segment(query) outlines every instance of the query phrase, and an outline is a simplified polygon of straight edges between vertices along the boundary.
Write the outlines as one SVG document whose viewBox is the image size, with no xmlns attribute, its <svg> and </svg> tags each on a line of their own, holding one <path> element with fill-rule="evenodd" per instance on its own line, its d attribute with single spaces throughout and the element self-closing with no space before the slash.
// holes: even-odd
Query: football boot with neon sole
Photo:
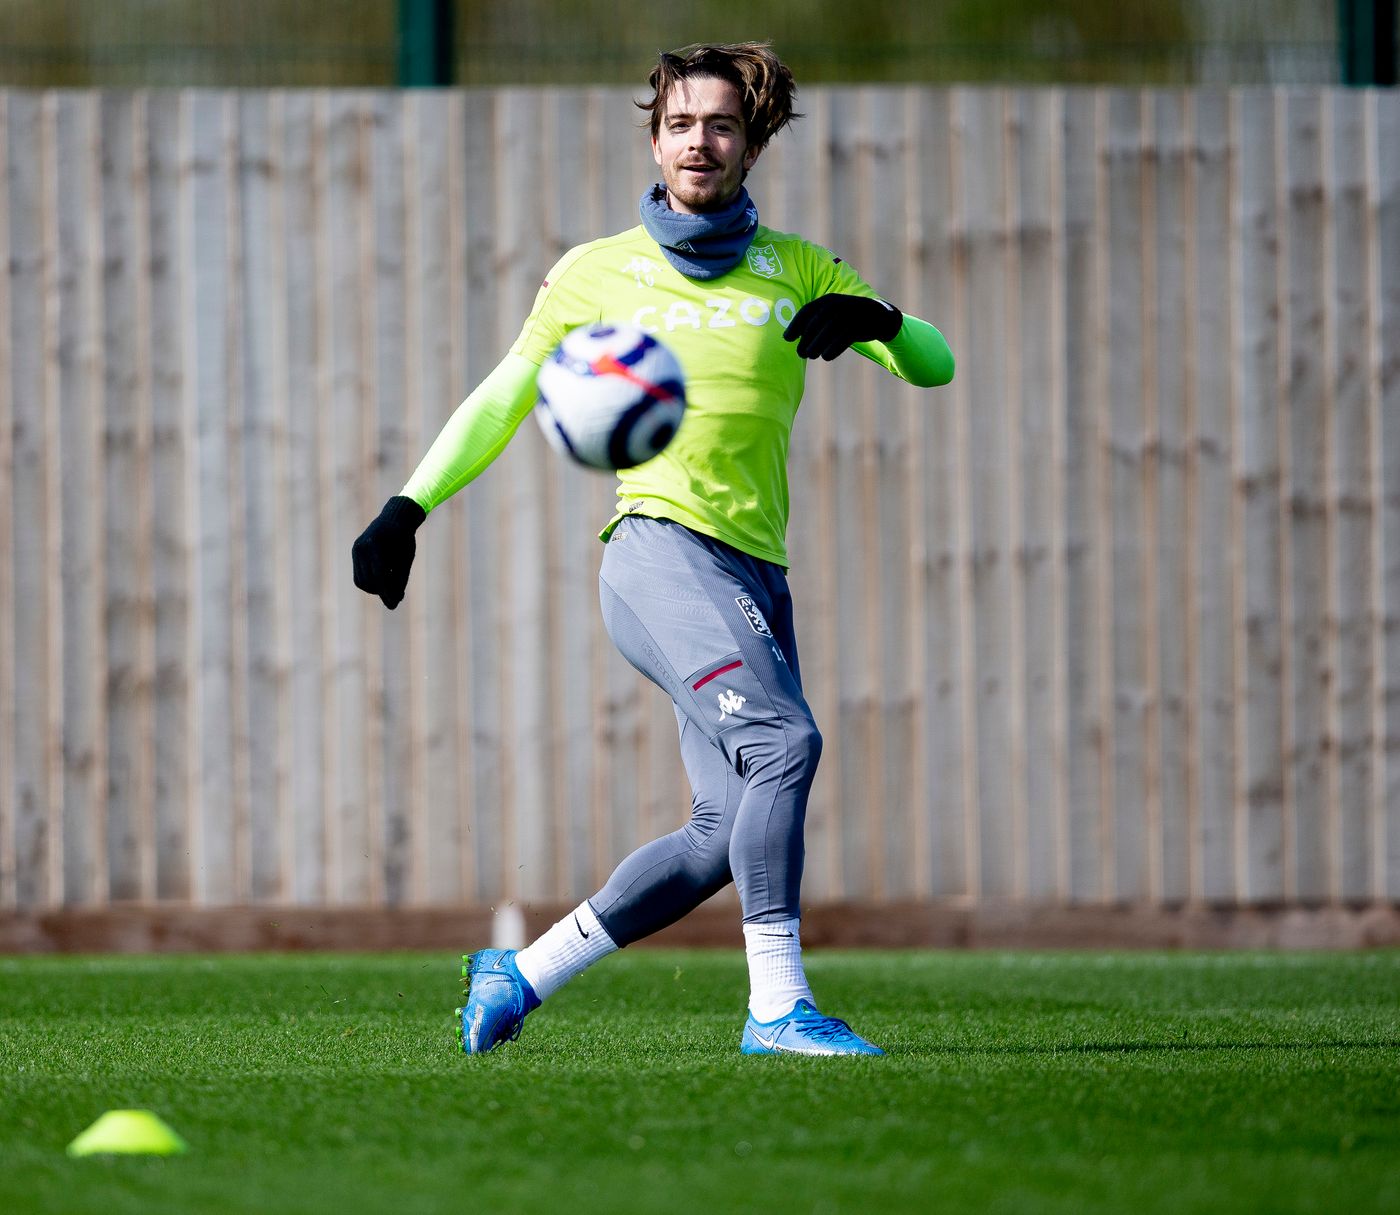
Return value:
<svg viewBox="0 0 1400 1215">
<path fill-rule="evenodd" d="M 759 1022 L 749 1013 L 741 1043 L 741 1052 L 745 1054 L 771 1054 L 788 1053 L 822 1056 L 853 1055 L 882 1056 L 886 1053 L 879 1047 L 857 1035 L 844 1020 L 823 1015 L 804 1000 L 799 1000 L 791 1012 L 770 1022 Z"/>
<path fill-rule="evenodd" d="M 521 974 L 515 963 L 516 950 L 485 949 L 463 957 L 462 976 L 466 998 L 464 1006 L 455 1010 L 458 1041 L 463 1052 L 471 1054 L 485 1053 L 505 1041 L 513 1041 L 519 1037 L 525 1016 L 539 1006 L 540 1001 L 530 984 Z"/>
</svg>

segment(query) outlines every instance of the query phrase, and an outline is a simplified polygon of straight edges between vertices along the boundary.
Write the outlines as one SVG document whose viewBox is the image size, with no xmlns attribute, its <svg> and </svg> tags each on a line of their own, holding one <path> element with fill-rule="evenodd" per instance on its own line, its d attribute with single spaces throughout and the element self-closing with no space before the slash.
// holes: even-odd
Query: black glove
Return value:
<svg viewBox="0 0 1400 1215">
<path fill-rule="evenodd" d="M 903 314 L 892 305 L 882 300 L 845 294 L 831 293 L 810 301 L 798 311 L 784 333 L 785 340 L 798 342 L 796 354 L 801 358 L 832 360 L 849 348 L 853 342 L 888 341 L 897 335 L 903 323 Z"/>
<path fill-rule="evenodd" d="M 396 496 L 389 499 L 379 515 L 356 540 L 352 549 L 354 584 L 366 593 L 379 595 L 386 607 L 392 610 L 402 601 L 416 549 L 415 532 L 426 518 L 426 513 L 418 503 L 405 496 Z"/>
</svg>

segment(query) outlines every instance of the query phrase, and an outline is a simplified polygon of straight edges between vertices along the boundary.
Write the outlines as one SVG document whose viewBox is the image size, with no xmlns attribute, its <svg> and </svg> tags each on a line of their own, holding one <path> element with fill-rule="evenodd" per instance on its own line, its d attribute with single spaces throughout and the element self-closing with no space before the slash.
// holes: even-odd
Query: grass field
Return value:
<svg viewBox="0 0 1400 1215">
<path fill-rule="evenodd" d="M 628 951 L 579 979 L 531 1017 L 521 1041 L 474 1060 L 453 1053 L 456 958 L 437 955 L 46 958 L 0 959 L 0 1208 L 8 1212 L 334 1212 L 733 1211 L 823 1213 L 878 1211 L 1080 1212 L 1400 1211 L 1400 954 L 1281 955 L 809 953 L 809 970 L 822 1003 L 888 1047 L 888 1059 L 743 1058 L 737 1052 L 747 978 L 738 953 Z M 192 1144 L 183 1158 L 66 1158 L 64 1145 L 106 1108 L 151 1107 Z"/>
</svg>

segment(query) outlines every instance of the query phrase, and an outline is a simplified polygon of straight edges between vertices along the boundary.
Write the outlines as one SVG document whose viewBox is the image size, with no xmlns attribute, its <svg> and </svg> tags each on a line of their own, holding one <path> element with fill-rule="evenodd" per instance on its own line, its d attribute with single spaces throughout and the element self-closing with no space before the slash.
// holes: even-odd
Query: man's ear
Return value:
<svg viewBox="0 0 1400 1215">
<path fill-rule="evenodd" d="M 662 164 L 662 160 L 657 139 L 652 136 L 651 143 L 653 153 L 653 157 L 655 162 L 658 166 Z"/>
<path fill-rule="evenodd" d="M 745 172 L 750 171 L 762 151 L 762 147 L 751 147 L 745 152 L 742 164 Z"/>
</svg>

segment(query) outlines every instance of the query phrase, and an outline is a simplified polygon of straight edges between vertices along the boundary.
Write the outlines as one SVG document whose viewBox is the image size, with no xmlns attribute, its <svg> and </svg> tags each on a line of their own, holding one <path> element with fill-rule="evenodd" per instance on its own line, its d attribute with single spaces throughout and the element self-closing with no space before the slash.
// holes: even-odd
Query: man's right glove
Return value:
<svg viewBox="0 0 1400 1215">
<path fill-rule="evenodd" d="M 394 496 L 387 502 L 379 515 L 356 540 L 352 549 L 354 583 L 360 590 L 379 596 L 387 608 L 394 609 L 402 601 L 416 549 L 415 532 L 426 518 L 426 513 L 418 503 L 406 496 Z"/>
</svg>

